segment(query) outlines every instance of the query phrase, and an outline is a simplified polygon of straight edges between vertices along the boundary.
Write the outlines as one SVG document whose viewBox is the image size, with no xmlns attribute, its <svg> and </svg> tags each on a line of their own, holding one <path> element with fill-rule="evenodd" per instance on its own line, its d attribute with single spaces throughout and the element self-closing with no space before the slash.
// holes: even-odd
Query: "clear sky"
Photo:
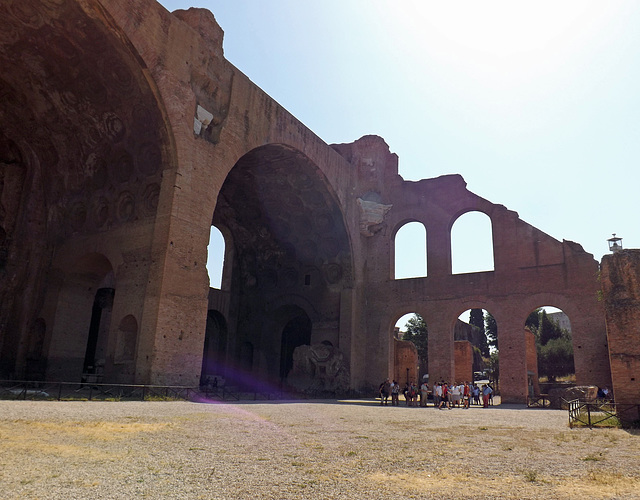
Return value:
<svg viewBox="0 0 640 500">
<path fill-rule="evenodd" d="M 615 231 L 626 248 L 640 248 L 637 193 L 640 188 L 640 1 L 541 1 L 533 2 L 369 0 L 162 0 L 168 10 L 196 6 L 210 9 L 225 32 L 224 49 L 226 58 L 327 143 L 350 142 L 370 133 L 382 136 L 399 158 L 400 174 L 408 181 L 454 173 L 462 174 L 470 191 L 519 213 L 522 219 L 557 239 L 577 241 L 598 260 L 608 251 L 607 240 Z"/>
</svg>

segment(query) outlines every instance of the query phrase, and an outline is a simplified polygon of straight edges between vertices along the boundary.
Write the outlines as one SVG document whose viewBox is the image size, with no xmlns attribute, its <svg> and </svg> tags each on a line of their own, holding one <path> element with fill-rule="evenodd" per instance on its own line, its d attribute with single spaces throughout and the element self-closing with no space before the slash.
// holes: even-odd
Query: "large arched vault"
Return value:
<svg viewBox="0 0 640 500">
<path fill-rule="evenodd" d="M 352 286 L 352 268 L 350 244 L 341 209 L 322 172 L 304 155 L 289 147 L 273 144 L 257 148 L 244 155 L 230 172 L 220 191 L 212 224 L 224 228 L 233 248 L 233 259 L 225 264 L 231 267 L 231 283 L 222 286 L 230 289 L 232 300 L 238 311 L 238 318 L 232 327 L 237 347 L 245 340 L 258 347 L 262 357 L 255 358 L 255 370 L 271 378 L 279 376 L 281 338 L 284 324 L 272 319 L 276 311 L 294 305 L 311 319 L 311 335 L 309 341 L 313 343 L 327 341 L 336 346 L 340 345 L 339 326 L 342 290 Z M 229 362 L 233 365 L 240 353 L 230 345 Z"/>
<path fill-rule="evenodd" d="M 131 261 L 139 261 L 134 272 L 143 284 L 149 253 L 141 248 L 150 245 L 159 201 L 163 170 L 171 166 L 168 130 L 155 91 L 132 45 L 123 42 L 123 36 L 99 2 L 66 2 L 46 1 L 11 1 L 2 3 L 0 38 L 0 204 L 0 280 L 0 349 L 2 374 L 31 377 L 27 349 L 38 309 L 47 328 L 45 347 L 58 346 L 54 333 L 82 328 L 78 338 L 85 339 L 91 325 L 78 326 L 62 311 L 73 304 L 58 303 L 71 279 L 70 273 L 86 253 L 97 251 L 109 256 L 126 283 Z M 131 312 L 139 321 L 144 300 L 140 282 L 133 291 L 130 284 L 116 290 L 115 312 L 123 299 Z M 54 378 L 52 362 L 46 369 L 39 362 L 38 377 L 44 371 Z M 80 378 L 80 372 L 65 372 L 65 378 Z M 111 365 L 113 377 L 121 369 Z M 63 357 L 60 362 L 69 366 L 69 360 Z M 81 318 L 87 311 L 76 311 Z"/>
</svg>

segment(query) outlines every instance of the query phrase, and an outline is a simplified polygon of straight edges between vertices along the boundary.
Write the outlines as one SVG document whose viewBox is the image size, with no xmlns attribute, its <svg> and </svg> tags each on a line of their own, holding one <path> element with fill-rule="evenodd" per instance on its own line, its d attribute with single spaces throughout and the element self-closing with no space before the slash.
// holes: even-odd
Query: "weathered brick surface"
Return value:
<svg viewBox="0 0 640 500">
<path fill-rule="evenodd" d="M 455 368 L 455 379 L 453 382 L 457 383 L 472 382 L 473 380 L 473 345 L 468 341 L 455 341 L 454 344 Z"/>
<path fill-rule="evenodd" d="M 401 384 L 409 383 L 413 381 L 419 384 L 421 383 L 418 378 L 418 355 L 416 347 L 412 342 L 394 339 L 394 363 L 393 380 L 397 381 Z"/>
<path fill-rule="evenodd" d="M 624 250 L 604 257 L 602 261 L 601 282 L 605 308 L 613 390 L 615 401 L 619 403 L 640 404 L 640 250 Z M 633 415 L 626 415 L 627 419 L 634 420 L 640 417 L 637 413 Z"/>
<path fill-rule="evenodd" d="M 529 392 L 531 396 L 536 396 L 540 394 L 540 390 L 538 376 L 537 352 L 536 347 L 535 336 L 529 329 L 525 329 L 524 332 L 525 337 L 527 370 L 530 386 Z"/>
</svg>

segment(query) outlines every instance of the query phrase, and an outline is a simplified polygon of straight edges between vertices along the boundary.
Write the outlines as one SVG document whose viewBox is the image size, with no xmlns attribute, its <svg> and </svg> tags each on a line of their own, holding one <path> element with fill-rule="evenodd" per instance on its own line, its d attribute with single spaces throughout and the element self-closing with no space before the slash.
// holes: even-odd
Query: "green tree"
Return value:
<svg viewBox="0 0 640 500">
<path fill-rule="evenodd" d="M 497 350 L 491 353 L 487 369 L 489 376 L 490 380 L 495 383 L 499 380 L 499 355 Z"/>
<path fill-rule="evenodd" d="M 536 337 L 538 354 L 538 368 L 539 376 L 547 376 L 549 381 L 553 381 L 557 378 L 575 373 L 572 341 L 571 334 L 568 330 L 562 328 L 554 321 L 550 319 L 545 310 L 540 310 L 538 315 L 539 321 L 536 333 Z"/>
<path fill-rule="evenodd" d="M 570 335 L 562 335 L 561 337 L 550 339 L 546 344 L 539 347 L 538 360 L 538 370 L 540 376 L 547 376 L 549 381 L 553 381 L 557 378 L 575 373 L 572 341 Z"/>
<path fill-rule="evenodd" d="M 475 345 L 480 351 L 484 357 L 489 357 L 489 347 L 486 336 L 485 331 L 485 326 L 484 313 L 482 309 L 470 309 L 470 319 L 469 324 L 474 327 L 480 331 L 477 344 Z"/>
<path fill-rule="evenodd" d="M 539 341 L 541 346 L 545 346 L 550 340 L 557 339 L 563 336 L 563 330 L 555 322 L 548 318 L 546 311 L 543 310 L 540 315 L 539 325 L 538 330 L 538 335 Z"/>
<path fill-rule="evenodd" d="M 403 339 L 413 342 L 417 349 L 422 374 L 426 373 L 428 360 L 428 332 L 427 325 L 423 318 L 419 314 L 415 314 L 406 322 L 406 332 L 404 335 Z"/>
<path fill-rule="evenodd" d="M 525 327 L 528 327 L 533 333 L 537 333 L 539 328 L 540 319 L 540 315 L 543 311 L 540 307 L 531 312 L 527 318 L 525 322 Z"/>
<path fill-rule="evenodd" d="M 488 345 L 498 351 L 498 333 L 497 324 L 494 317 L 488 311 L 485 316 L 485 334 L 488 341 Z"/>
<path fill-rule="evenodd" d="M 469 324 L 476 327 L 480 329 L 484 332 L 485 327 L 484 320 L 484 314 L 482 309 L 476 309 L 470 309 L 470 319 Z"/>
</svg>

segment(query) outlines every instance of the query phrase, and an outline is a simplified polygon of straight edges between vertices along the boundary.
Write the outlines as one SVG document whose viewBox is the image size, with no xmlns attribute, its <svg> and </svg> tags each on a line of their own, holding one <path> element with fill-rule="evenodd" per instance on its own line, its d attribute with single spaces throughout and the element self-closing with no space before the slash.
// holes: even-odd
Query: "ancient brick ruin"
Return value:
<svg viewBox="0 0 640 500">
<path fill-rule="evenodd" d="M 367 394 L 394 371 L 393 325 L 405 313 L 418 312 L 429 325 L 429 366 L 432 379 L 455 380 L 454 329 L 459 314 L 470 308 L 486 308 L 496 319 L 499 331 L 502 400 L 524 403 L 528 390 L 524 322 L 531 311 L 546 304 L 560 308 L 571 318 L 577 384 L 611 386 L 604 308 L 598 297 L 598 263 L 576 243 L 556 240 L 521 220 L 517 213 L 473 194 L 458 174 L 409 183 L 398 174 L 398 160 L 381 137 L 365 136 L 349 144 L 327 145 L 227 61 L 222 50 L 223 33 L 210 12 L 198 8 L 170 13 L 153 0 L 8 0 L 0 8 L 0 378 L 76 380 L 91 372 L 105 382 L 198 385 L 205 374 L 278 385 L 291 367 L 296 346 L 323 345 L 338 348 L 348 367 L 350 389 Z M 452 275 L 451 228 L 461 214 L 478 210 L 492 220 L 494 271 Z M 427 276 L 394 280 L 394 237 L 401 227 L 416 220 L 427 228 Z M 221 230 L 227 244 L 222 289 L 208 288 L 207 247 L 212 224 Z"/>
<path fill-rule="evenodd" d="M 625 250 L 603 257 L 601 279 L 605 307 L 614 395 L 617 403 L 639 405 L 640 400 L 640 250 Z M 636 406 L 633 412 L 624 414 L 624 418 L 629 421 L 640 421 L 639 406 Z"/>
</svg>

